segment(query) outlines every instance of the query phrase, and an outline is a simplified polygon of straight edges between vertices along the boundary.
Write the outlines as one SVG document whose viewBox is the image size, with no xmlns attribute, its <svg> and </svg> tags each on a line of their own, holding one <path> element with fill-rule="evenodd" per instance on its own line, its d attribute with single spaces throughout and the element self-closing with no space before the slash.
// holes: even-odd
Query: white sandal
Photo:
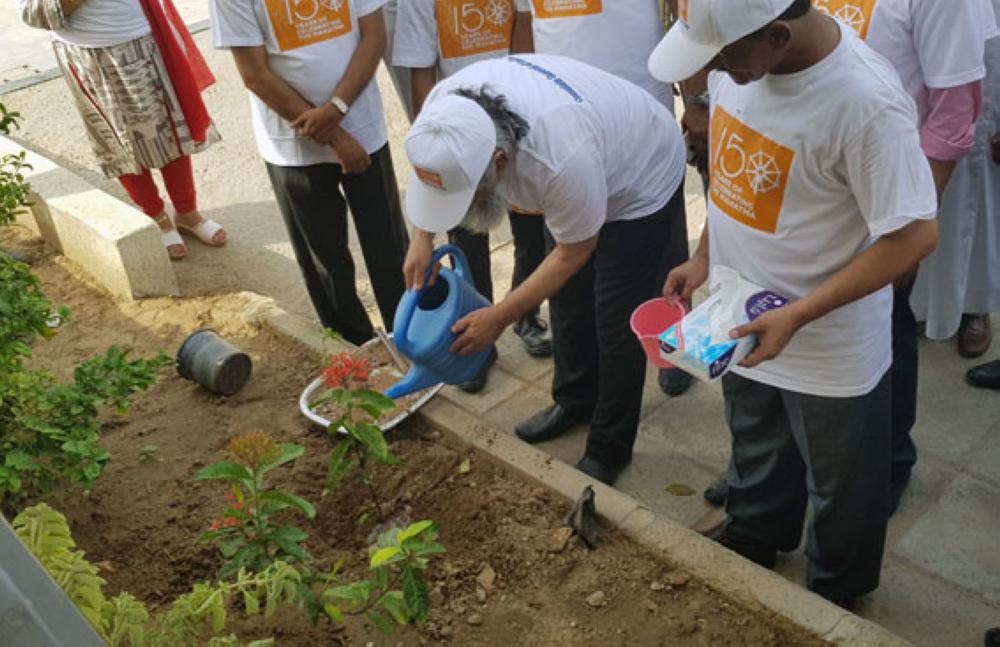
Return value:
<svg viewBox="0 0 1000 647">
<path fill-rule="evenodd" d="M 179 260 L 185 258 L 187 254 L 186 244 L 180 235 L 175 225 L 173 229 L 166 231 L 161 230 L 161 238 L 168 255 L 171 260 Z M 165 219 L 173 224 L 168 214 L 164 213 L 159 216 L 152 219 L 159 227 Z M 169 251 L 172 246 L 180 246 L 184 250 L 178 253 Z"/>
<path fill-rule="evenodd" d="M 202 220 L 196 225 L 192 227 L 185 225 L 178 221 L 175 224 L 177 229 L 185 233 L 193 235 L 200 240 L 203 244 L 213 247 L 221 247 L 225 245 L 227 241 L 218 243 L 213 239 L 218 232 L 223 230 L 223 226 L 213 220 L 202 217 Z"/>
</svg>

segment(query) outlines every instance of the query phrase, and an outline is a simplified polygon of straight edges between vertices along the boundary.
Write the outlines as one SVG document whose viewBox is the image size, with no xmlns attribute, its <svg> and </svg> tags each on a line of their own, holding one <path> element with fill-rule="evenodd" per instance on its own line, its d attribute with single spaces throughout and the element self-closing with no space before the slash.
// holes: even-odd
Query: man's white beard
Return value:
<svg viewBox="0 0 1000 647">
<path fill-rule="evenodd" d="M 459 225 L 470 232 L 483 234 L 488 233 L 500 225 L 507 214 L 507 207 L 506 200 L 499 195 L 495 190 L 482 190 L 477 192 L 469 209 Z"/>
</svg>

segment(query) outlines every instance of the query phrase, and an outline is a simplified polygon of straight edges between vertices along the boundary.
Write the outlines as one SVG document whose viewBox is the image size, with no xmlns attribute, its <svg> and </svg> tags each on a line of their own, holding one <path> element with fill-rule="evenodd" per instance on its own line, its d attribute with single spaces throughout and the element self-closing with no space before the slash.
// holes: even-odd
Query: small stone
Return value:
<svg viewBox="0 0 1000 647">
<path fill-rule="evenodd" d="M 690 574 L 678 571 L 673 571 L 665 577 L 666 584 L 676 588 L 681 588 L 685 586 L 690 582 L 691 578 Z"/>
<path fill-rule="evenodd" d="M 554 529 L 549 535 L 546 541 L 546 551 L 550 553 L 561 553 L 567 546 L 574 533 L 573 528 L 567 526 Z"/>
<path fill-rule="evenodd" d="M 643 600 L 641 604 L 642 608 L 651 613 L 655 612 L 658 608 L 657 604 L 647 598 Z"/>
<path fill-rule="evenodd" d="M 650 590 L 655 591 L 663 591 L 667 586 L 662 582 L 657 581 L 653 581 L 650 585 Z"/>
<path fill-rule="evenodd" d="M 367 642 L 366 645 L 366 647 L 376 647 L 375 643 L 373 642 Z"/>
<path fill-rule="evenodd" d="M 602 591 L 598 590 L 591 594 L 586 598 L 586 602 L 589 606 L 594 607 L 600 607 L 606 605 L 606 594 Z"/>
<path fill-rule="evenodd" d="M 452 625 L 446 625 L 440 628 L 439 635 L 442 637 L 447 637 L 452 635 L 454 631 Z"/>
<path fill-rule="evenodd" d="M 467 617 L 467 623 L 472 626 L 479 626 L 483 624 L 483 618 L 478 613 L 474 613 Z"/>
<path fill-rule="evenodd" d="M 570 627 L 572 628 L 576 628 L 578 627 L 578 623 L 575 621 L 571 621 L 570 623 Z"/>
<path fill-rule="evenodd" d="M 482 587 L 478 586 L 476 588 L 475 595 L 477 602 L 481 603 L 485 603 L 487 599 L 487 593 Z"/>
<path fill-rule="evenodd" d="M 487 564 L 482 569 L 477 577 L 477 583 L 486 591 L 490 591 L 494 586 L 497 578 L 497 574 L 491 566 Z"/>
<path fill-rule="evenodd" d="M 432 605 L 438 607 L 444 605 L 446 598 L 444 594 L 443 587 L 439 585 L 430 590 L 430 598 Z"/>
</svg>

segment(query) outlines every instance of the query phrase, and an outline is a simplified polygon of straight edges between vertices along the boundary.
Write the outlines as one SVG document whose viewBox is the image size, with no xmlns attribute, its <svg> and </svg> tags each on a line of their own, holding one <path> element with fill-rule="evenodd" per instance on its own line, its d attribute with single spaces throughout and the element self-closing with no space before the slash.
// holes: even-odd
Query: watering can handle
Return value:
<svg viewBox="0 0 1000 647">
<path fill-rule="evenodd" d="M 451 244 L 445 244 L 435 249 L 425 272 L 422 289 L 416 291 L 418 296 L 410 300 L 402 314 L 402 320 L 394 328 L 394 332 L 397 336 L 405 338 L 407 334 L 413 314 L 419 302 L 419 293 L 426 289 L 434 269 L 439 261 L 444 257 L 450 255 L 454 258 L 455 272 L 464 280 L 471 282 L 471 274 L 469 270 L 467 261 L 461 249 Z"/>
<path fill-rule="evenodd" d="M 425 272 L 423 284 L 424 288 L 427 286 L 434 269 L 439 261 L 447 255 L 451 255 L 454 260 L 454 268 L 459 277 L 471 283 L 472 279 L 469 269 L 466 257 L 460 248 L 452 244 L 445 244 L 435 249 Z"/>
</svg>

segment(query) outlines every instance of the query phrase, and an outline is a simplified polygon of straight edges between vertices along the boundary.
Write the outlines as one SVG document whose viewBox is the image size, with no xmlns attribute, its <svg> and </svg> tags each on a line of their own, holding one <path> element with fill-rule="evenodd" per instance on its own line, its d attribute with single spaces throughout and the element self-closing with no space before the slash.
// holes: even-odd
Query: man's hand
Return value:
<svg viewBox="0 0 1000 647">
<path fill-rule="evenodd" d="M 509 323 L 500 314 L 496 306 L 492 306 L 474 311 L 457 322 L 452 328 L 452 332 L 461 336 L 452 344 L 451 351 L 461 356 L 471 355 L 491 347 L 496 341 Z"/>
<path fill-rule="evenodd" d="M 291 125 L 300 136 L 308 137 L 315 142 L 322 145 L 333 144 L 337 136 L 338 130 L 343 117 L 342 113 L 334 106 L 330 104 L 324 104 L 323 106 L 312 108 L 306 111 L 293 121 Z"/>
<path fill-rule="evenodd" d="M 730 331 L 730 337 L 735 340 L 752 335 L 757 335 L 757 344 L 751 353 L 738 364 L 743 368 L 752 368 L 764 361 L 774 359 L 782 352 L 796 332 L 804 325 L 804 321 L 793 304 L 765 313 L 752 322 L 738 327 Z"/>
<path fill-rule="evenodd" d="M 405 285 L 408 290 L 418 290 L 423 288 L 424 275 L 432 257 L 434 245 L 434 238 L 432 233 L 415 228 L 411 235 L 409 246 L 404 262 L 403 270 Z M 427 286 L 433 285 L 438 272 L 434 271 Z"/>
<path fill-rule="evenodd" d="M 688 162 L 695 166 L 700 173 L 707 174 L 709 166 L 709 112 L 707 108 L 689 106 L 685 108 L 680 122 L 687 146 L 688 156 Z"/>
<path fill-rule="evenodd" d="M 355 138 L 342 130 L 338 129 L 338 133 L 331 144 L 339 160 L 344 174 L 362 174 L 371 166 L 371 157 Z"/>
<path fill-rule="evenodd" d="M 708 279 L 709 271 L 708 257 L 697 254 L 688 261 L 672 270 L 669 274 L 663 288 L 663 296 L 669 300 L 679 298 L 685 303 L 690 303 L 694 292 Z"/>
</svg>

